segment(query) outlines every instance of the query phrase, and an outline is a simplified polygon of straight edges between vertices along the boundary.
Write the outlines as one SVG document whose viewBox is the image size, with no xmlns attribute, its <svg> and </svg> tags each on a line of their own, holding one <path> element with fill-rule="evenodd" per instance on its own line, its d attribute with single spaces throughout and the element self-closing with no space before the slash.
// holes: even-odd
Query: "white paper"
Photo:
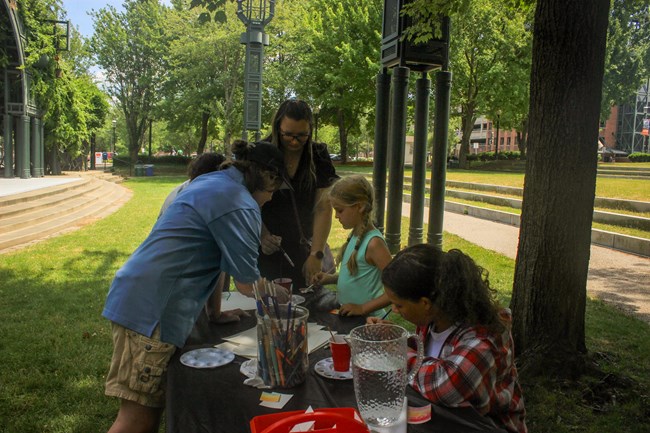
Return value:
<svg viewBox="0 0 650 433">
<path fill-rule="evenodd" d="M 249 358 L 257 358 L 257 328 L 254 327 L 247 330 L 228 337 L 223 337 L 225 342 L 215 346 L 216 347 L 231 351 L 237 355 Z M 326 344 L 327 344 L 330 338 L 330 333 L 321 326 L 314 323 L 308 323 L 307 329 L 308 333 L 307 337 L 308 343 L 308 353 L 311 353 Z"/>
<path fill-rule="evenodd" d="M 248 310 L 252 310 L 256 309 L 256 302 L 254 298 L 248 297 L 244 295 L 237 291 L 233 291 L 231 292 L 223 292 L 222 296 L 222 300 L 221 311 L 227 311 L 237 309 Z"/>
</svg>

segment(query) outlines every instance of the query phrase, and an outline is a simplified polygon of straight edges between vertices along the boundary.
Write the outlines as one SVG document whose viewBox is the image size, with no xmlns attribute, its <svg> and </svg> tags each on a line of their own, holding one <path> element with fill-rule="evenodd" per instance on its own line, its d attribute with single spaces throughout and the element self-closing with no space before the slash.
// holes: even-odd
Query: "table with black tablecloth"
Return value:
<svg viewBox="0 0 650 433">
<path fill-rule="evenodd" d="M 180 356 L 187 351 L 202 347 L 211 347 L 223 341 L 222 337 L 230 336 L 255 326 L 256 320 L 251 310 L 251 316 L 235 323 L 218 325 L 210 323 L 204 314 L 200 317 L 184 347 L 174 355 L 168 370 L 166 419 L 167 433 L 250 433 L 249 423 L 252 418 L 259 415 L 276 413 L 280 410 L 260 406 L 260 397 L 262 390 L 242 384 L 245 378 L 239 371 L 241 364 L 247 359 L 237 356 L 232 363 L 213 369 L 199 369 L 188 367 L 180 363 Z M 305 382 L 294 388 L 268 390 L 294 395 L 280 411 L 305 410 L 309 405 L 314 408 L 357 407 L 352 380 L 338 380 L 321 377 L 312 369 L 319 360 L 332 356 L 328 347 L 323 347 L 309 354 L 310 367 Z M 498 432 L 488 427 L 480 430 L 463 428 L 463 420 L 480 418 L 473 409 L 458 409 L 450 410 L 433 406 L 433 419 L 425 424 L 407 426 L 409 433 L 438 431 L 451 432 Z M 325 311 L 310 311 L 309 323 L 315 322 L 347 335 L 352 328 L 365 324 L 365 319 L 358 317 L 341 317 Z M 410 401 L 422 406 L 427 402 L 408 387 L 407 394 Z"/>
</svg>

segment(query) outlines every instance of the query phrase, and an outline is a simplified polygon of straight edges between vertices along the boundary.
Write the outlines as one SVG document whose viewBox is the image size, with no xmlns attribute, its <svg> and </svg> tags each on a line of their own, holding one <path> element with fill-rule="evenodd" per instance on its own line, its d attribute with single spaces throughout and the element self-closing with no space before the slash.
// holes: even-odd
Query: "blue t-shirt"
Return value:
<svg viewBox="0 0 650 433">
<path fill-rule="evenodd" d="M 257 263 L 261 229 L 261 215 L 259 206 L 243 184 L 243 175 L 237 168 L 231 168 L 199 176 L 186 187 L 157 221 L 149 235 L 116 274 L 108 294 L 103 314 L 108 319 L 143 335 L 151 336 L 158 323 L 161 328 L 161 341 L 182 347 L 215 284 L 220 272 L 227 272 L 241 283 L 252 283 L 259 278 Z"/>
<path fill-rule="evenodd" d="M 361 242 L 358 251 L 354 250 L 358 237 L 352 236 L 343 255 L 337 283 L 337 294 L 339 302 L 342 304 L 350 303 L 355 304 L 363 304 L 379 297 L 384 293 L 383 285 L 381 279 L 381 271 L 375 266 L 368 263 L 365 258 L 368 244 L 372 238 L 377 237 L 383 239 L 381 232 L 374 228 L 366 233 Z M 356 275 L 351 275 L 348 269 L 347 264 L 351 255 L 356 252 L 357 265 L 358 269 Z M 383 308 L 369 314 L 380 317 L 384 312 Z"/>
</svg>

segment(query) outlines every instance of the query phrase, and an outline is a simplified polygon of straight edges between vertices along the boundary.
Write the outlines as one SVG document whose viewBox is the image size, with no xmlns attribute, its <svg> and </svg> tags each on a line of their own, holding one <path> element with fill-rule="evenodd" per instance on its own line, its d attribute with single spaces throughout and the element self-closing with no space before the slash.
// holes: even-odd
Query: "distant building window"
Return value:
<svg viewBox="0 0 650 433">
<path fill-rule="evenodd" d="M 511 144 L 511 137 L 507 137 L 507 145 L 510 146 Z"/>
<path fill-rule="evenodd" d="M 473 126 L 473 130 L 480 130 L 481 128 L 481 124 L 474 124 Z"/>
</svg>

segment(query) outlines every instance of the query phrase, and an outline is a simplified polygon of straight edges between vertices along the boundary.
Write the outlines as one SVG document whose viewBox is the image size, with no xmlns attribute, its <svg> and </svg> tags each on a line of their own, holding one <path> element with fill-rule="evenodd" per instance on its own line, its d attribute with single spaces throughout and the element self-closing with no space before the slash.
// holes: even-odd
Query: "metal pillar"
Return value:
<svg viewBox="0 0 650 433">
<path fill-rule="evenodd" d="M 240 42 L 246 45 L 245 67 L 244 74 L 244 111 L 243 115 L 244 121 L 242 138 L 248 141 L 248 130 L 255 131 L 255 141 L 260 140 L 262 97 L 262 75 L 264 52 L 264 46 L 269 44 L 269 37 L 264 32 L 264 26 L 270 22 L 274 15 L 275 0 L 260 0 L 255 2 L 247 0 L 244 7 L 244 0 L 237 0 L 238 6 L 237 16 L 246 26 L 246 32 L 241 34 Z M 267 2 L 269 9 L 267 16 Z"/>
<path fill-rule="evenodd" d="M 90 169 L 95 171 L 96 167 L 95 157 L 96 143 L 96 135 L 97 134 L 93 133 L 90 138 Z"/>
<path fill-rule="evenodd" d="M 4 133 L 3 137 L 4 145 L 4 178 L 14 178 L 13 138 L 13 118 L 9 113 L 9 104 L 10 96 L 9 91 L 10 85 L 7 71 L 6 68 L 3 75 L 4 87 L 3 103 L 4 107 L 3 125 Z"/>
<path fill-rule="evenodd" d="M 373 179 L 375 202 L 375 217 L 374 224 L 380 231 L 384 232 L 384 218 L 386 198 L 387 151 L 388 145 L 388 128 L 390 93 L 390 77 L 386 68 L 383 68 L 376 78 L 376 109 L 375 132 L 373 155 Z"/>
<path fill-rule="evenodd" d="M 18 176 L 25 179 L 30 178 L 30 116 L 22 115 L 16 117 L 16 167 Z"/>
<path fill-rule="evenodd" d="M 11 115 L 5 114 L 3 117 L 4 129 L 4 133 L 3 137 L 4 141 L 4 178 L 13 178 L 14 176 L 13 142 L 13 119 Z"/>
<path fill-rule="evenodd" d="M 149 140 L 148 155 L 150 159 L 152 155 L 152 124 L 153 120 L 151 119 L 149 119 Z"/>
<path fill-rule="evenodd" d="M 43 119 L 38 118 L 38 123 L 39 136 L 40 156 L 40 175 L 41 177 L 45 176 L 46 161 L 45 142 L 45 132 L 44 123 Z"/>
<path fill-rule="evenodd" d="M 442 250 L 442 243 L 444 208 L 446 173 L 446 162 L 448 143 L 448 138 L 450 94 L 452 74 L 448 71 L 438 71 L 436 78 L 435 118 L 434 135 L 434 147 L 432 164 L 429 206 L 429 224 L 427 238 L 427 242 L 433 245 Z"/>
<path fill-rule="evenodd" d="M 422 243 L 423 237 L 424 201 L 425 194 L 426 172 L 426 158 L 428 129 L 429 107 L 429 100 L 431 87 L 431 83 L 426 72 L 423 72 L 421 78 L 416 81 L 416 99 L 415 110 L 414 143 L 412 175 L 411 202 L 410 222 L 408 244 L 409 246 Z"/>
<path fill-rule="evenodd" d="M 30 130 L 31 130 L 29 143 L 30 147 L 30 158 L 31 162 L 30 167 L 30 171 L 31 177 L 39 177 L 38 172 L 39 162 L 38 129 L 36 122 L 36 118 L 31 117 L 30 120 Z"/>
<path fill-rule="evenodd" d="M 41 118 L 34 118 L 34 128 L 33 130 L 36 135 L 36 145 L 38 158 L 36 159 L 37 163 L 36 170 L 36 177 L 43 177 L 45 174 L 45 158 L 44 133 L 43 122 Z"/>
<path fill-rule="evenodd" d="M 400 249 L 402 200 L 403 192 L 404 158 L 406 126 L 407 98 L 410 68 L 400 66 L 393 69 L 392 90 L 393 99 L 389 134 L 390 138 L 389 144 L 391 155 L 389 163 L 389 177 L 388 200 L 385 238 L 390 252 L 395 255 Z"/>
</svg>

